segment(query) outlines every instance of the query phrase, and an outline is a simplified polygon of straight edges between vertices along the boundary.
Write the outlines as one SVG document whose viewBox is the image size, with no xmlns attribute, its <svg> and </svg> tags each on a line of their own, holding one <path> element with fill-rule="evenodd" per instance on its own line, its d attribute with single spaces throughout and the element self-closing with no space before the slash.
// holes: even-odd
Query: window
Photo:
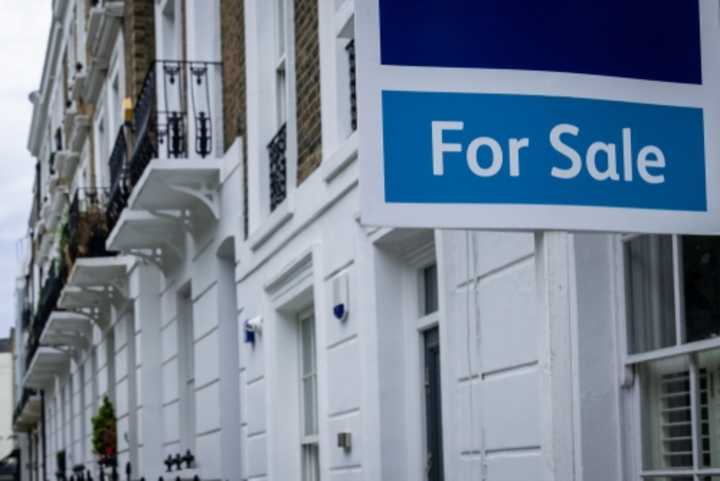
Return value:
<svg viewBox="0 0 720 481">
<path fill-rule="evenodd" d="M 287 0 L 275 0 L 274 22 L 275 28 L 274 82 L 275 86 L 275 129 L 272 138 L 267 146 L 269 165 L 269 208 L 272 213 L 287 197 L 287 145 L 288 95 L 288 53 L 289 49 L 288 8 Z"/>
<path fill-rule="evenodd" d="M 301 391 L 302 395 L 301 404 L 301 428 L 302 438 L 301 442 L 302 456 L 302 481 L 320 481 L 318 425 L 317 365 L 317 359 L 315 333 L 315 324 L 313 315 L 311 313 L 300 317 L 300 343 Z"/>
<path fill-rule="evenodd" d="M 182 450 L 195 451 L 195 426 L 196 404 L 195 375 L 194 329 L 191 297 L 189 290 L 178 295 L 178 339 L 179 359 L 178 357 L 180 407 L 179 411 L 180 441 Z"/>
<path fill-rule="evenodd" d="M 335 42 L 336 48 L 337 84 L 338 120 L 339 140 L 345 139 L 357 130 L 357 82 L 354 13 L 346 17 L 341 14 L 340 10 L 336 10 L 336 35 Z M 343 4 L 339 4 L 338 8 L 342 8 Z"/>
<path fill-rule="evenodd" d="M 416 323 L 421 337 L 423 362 L 422 369 L 422 380 L 424 391 L 424 453 L 423 453 L 425 477 L 426 481 L 444 481 L 444 462 L 442 420 L 442 390 L 441 375 L 438 282 L 438 265 L 433 263 L 422 268 L 417 271 L 421 286 L 419 300 L 419 307 L 420 317 Z"/>
<path fill-rule="evenodd" d="M 437 265 L 434 264 L 426 267 L 422 270 L 423 298 L 422 302 L 423 306 L 424 315 L 429 315 L 438 311 L 438 292 Z"/>
<path fill-rule="evenodd" d="M 635 354 L 681 346 L 702 341 L 720 345 L 720 239 L 709 237 L 640 236 L 625 238 L 624 243 L 628 340 L 630 353 Z"/>
<path fill-rule="evenodd" d="M 639 380 L 636 391 L 641 411 L 642 439 L 641 479 L 660 481 L 720 481 L 720 336 L 720 238 L 693 236 L 625 236 L 622 242 L 624 266 L 627 340 L 627 364 L 634 366 Z"/>
<path fill-rule="evenodd" d="M 275 65 L 276 110 L 276 120 L 278 131 L 287 121 L 287 53 L 288 49 L 287 18 L 287 9 L 286 0 L 276 0 L 275 24 L 276 34 Z"/>
</svg>

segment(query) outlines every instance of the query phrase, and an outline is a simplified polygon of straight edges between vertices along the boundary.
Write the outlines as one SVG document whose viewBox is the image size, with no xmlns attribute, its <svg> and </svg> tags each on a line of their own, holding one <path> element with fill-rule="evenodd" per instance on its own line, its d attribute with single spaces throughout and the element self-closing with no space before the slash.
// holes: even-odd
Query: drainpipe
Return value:
<svg viewBox="0 0 720 481">
<path fill-rule="evenodd" d="M 42 469 L 43 481 L 47 481 L 47 472 L 46 461 L 47 457 L 46 448 L 46 428 L 45 405 L 45 394 L 44 390 L 40 390 L 41 400 L 41 417 L 42 429 L 41 433 L 42 453 Z"/>
</svg>

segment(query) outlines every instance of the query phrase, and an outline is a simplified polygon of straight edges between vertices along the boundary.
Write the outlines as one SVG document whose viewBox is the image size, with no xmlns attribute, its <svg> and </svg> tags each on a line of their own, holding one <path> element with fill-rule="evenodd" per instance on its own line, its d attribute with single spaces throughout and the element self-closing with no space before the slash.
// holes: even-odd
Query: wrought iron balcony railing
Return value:
<svg viewBox="0 0 720 481">
<path fill-rule="evenodd" d="M 148 72 L 138 95 L 130 125 L 132 145 L 128 145 L 126 137 L 120 132 L 110 160 L 111 184 L 108 208 L 108 228 L 113 228 L 126 204 L 133 187 L 137 184 L 151 160 L 160 157 L 171 159 L 187 158 L 192 155 L 204 158 L 214 154 L 214 138 L 213 109 L 214 103 L 213 94 L 218 91 L 221 79 L 222 64 L 218 62 L 172 61 L 154 61 Z"/>
<path fill-rule="evenodd" d="M 213 83 L 219 84 L 222 64 L 213 62 L 177 61 L 156 61 L 149 70 L 137 99 L 132 124 L 136 143 L 130 163 L 130 181 L 134 186 L 152 157 L 163 156 L 170 158 L 185 158 L 189 156 L 189 146 L 193 145 L 193 154 L 203 158 L 207 157 L 213 153 L 214 131 L 213 120 Z"/>
<path fill-rule="evenodd" d="M 22 328 L 26 330 L 28 329 L 32 320 L 32 310 L 31 306 L 27 303 L 25 303 L 22 310 Z"/>
<path fill-rule="evenodd" d="M 111 255 L 105 248 L 105 242 L 108 232 L 105 213 L 105 206 L 109 195 L 107 189 L 78 189 L 74 195 L 69 208 L 68 221 L 66 225 L 67 234 L 69 262 L 73 264 L 78 257 L 98 257 Z"/>
<path fill-rule="evenodd" d="M 275 210 L 287 197 L 287 160 L 286 156 L 287 146 L 287 127 L 285 123 L 267 146 L 269 158 L 270 205 L 271 212 Z"/>
<path fill-rule="evenodd" d="M 357 102 L 357 83 L 356 60 L 355 41 L 354 39 L 350 41 L 346 47 L 346 51 L 348 56 L 349 73 L 350 117 L 351 129 L 353 132 L 357 130 L 358 125 Z"/>
<path fill-rule="evenodd" d="M 106 225 L 108 232 L 113 229 L 119 217 L 126 205 L 129 194 L 129 189 L 127 180 L 128 148 L 124 127 L 121 127 L 117 135 L 115 143 L 109 160 L 110 186 L 106 207 Z"/>
<path fill-rule="evenodd" d="M 64 261 L 61 259 L 55 261 L 50 269 L 47 277 L 40 292 L 40 297 L 33 321 L 29 331 L 29 335 L 25 350 L 26 356 L 26 369 L 29 367 L 36 352 L 40 345 L 40 337 L 46 325 L 50 315 L 56 308 L 56 305 L 66 281 L 68 272 L 67 267 Z"/>
</svg>

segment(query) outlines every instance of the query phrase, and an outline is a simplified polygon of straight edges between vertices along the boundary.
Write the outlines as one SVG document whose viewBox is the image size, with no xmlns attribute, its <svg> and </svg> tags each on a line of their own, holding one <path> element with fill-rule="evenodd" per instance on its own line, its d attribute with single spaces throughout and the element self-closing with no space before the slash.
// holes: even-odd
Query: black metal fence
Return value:
<svg viewBox="0 0 720 481">
<path fill-rule="evenodd" d="M 269 158 L 269 173 L 270 209 L 272 213 L 287 197 L 287 127 L 285 123 L 270 142 L 267 147 Z"/>
<path fill-rule="evenodd" d="M 68 221 L 66 225 L 68 246 L 68 253 L 70 262 L 74 262 L 79 257 L 100 257 L 110 255 L 105 246 L 108 231 L 106 221 L 105 210 L 106 200 L 109 196 L 108 189 L 78 189 L 73 196 L 68 213 Z"/>
<path fill-rule="evenodd" d="M 25 351 L 26 355 L 26 369 L 29 367 L 40 345 L 40 337 L 46 325 L 50 315 L 56 308 L 56 305 L 66 281 L 67 275 L 67 266 L 63 260 L 55 260 L 51 267 L 41 290 L 37 309 L 31 326 L 29 331 L 29 335 Z"/>
</svg>

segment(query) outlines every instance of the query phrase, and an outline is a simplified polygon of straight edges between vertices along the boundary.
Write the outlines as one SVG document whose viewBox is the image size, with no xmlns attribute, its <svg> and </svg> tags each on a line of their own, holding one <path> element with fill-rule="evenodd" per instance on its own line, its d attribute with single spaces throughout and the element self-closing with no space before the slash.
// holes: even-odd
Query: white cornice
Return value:
<svg viewBox="0 0 720 481">
<path fill-rule="evenodd" d="M 40 87 L 37 98 L 35 102 L 27 147 L 33 156 L 37 157 L 39 154 L 42 136 L 47 120 L 49 100 L 52 86 L 58 66 L 60 55 L 62 41 L 63 25 L 57 21 L 52 21 L 50 29 L 44 63 Z"/>
</svg>

